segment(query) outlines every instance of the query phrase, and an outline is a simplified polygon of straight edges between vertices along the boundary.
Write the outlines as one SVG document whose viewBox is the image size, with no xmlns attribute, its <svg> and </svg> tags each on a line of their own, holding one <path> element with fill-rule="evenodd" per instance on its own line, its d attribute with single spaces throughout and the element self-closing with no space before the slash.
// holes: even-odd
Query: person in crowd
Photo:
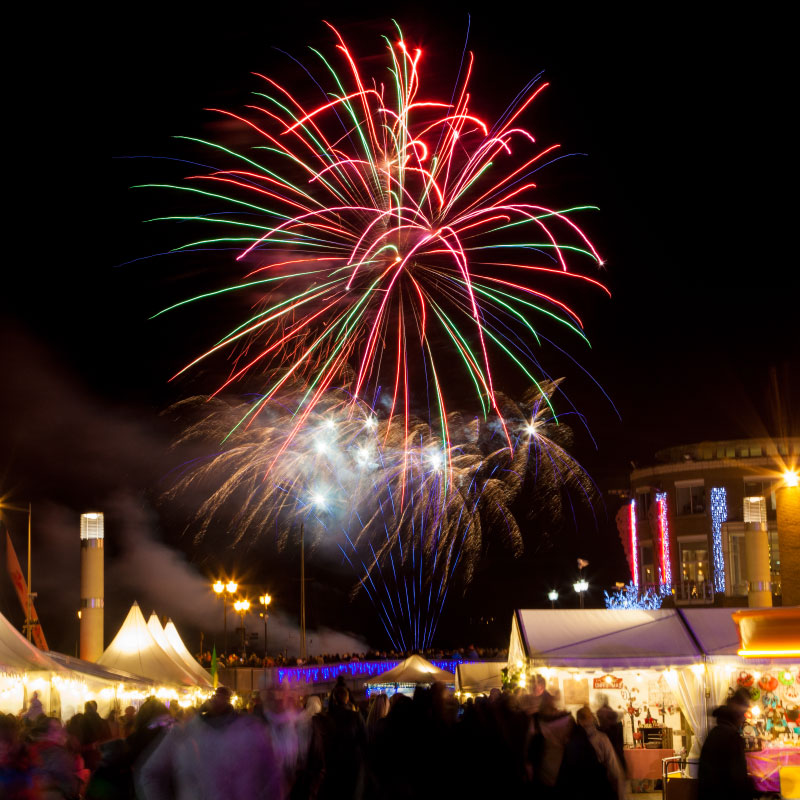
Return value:
<svg viewBox="0 0 800 800">
<path fill-rule="evenodd" d="M 84 779 L 89 777 L 84 771 L 83 760 L 67 746 L 67 733 L 59 720 L 49 717 L 39 716 L 31 730 L 31 740 L 29 751 L 35 798 L 43 800 L 78 800 L 84 787 Z"/>
<path fill-rule="evenodd" d="M 26 711 L 22 714 L 22 718 L 34 722 L 40 717 L 44 715 L 44 710 L 39 695 L 38 691 L 34 691 L 31 696 L 31 700 Z"/>
<path fill-rule="evenodd" d="M 288 797 L 296 783 L 304 783 L 307 757 L 311 733 L 310 718 L 298 708 L 292 691 L 283 683 L 267 689 L 265 700 L 261 713 L 261 718 L 266 725 L 267 734 L 278 763 L 282 786 L 281 792 L 283 797 Z"/>
<path fill-rule="evenodd" d="M 220 686 L 204 709 L 185 724 L 172 727 L 144 763 L 139 774 L 137 793 L 142 800 L 215 800 L 226 797 L 271 800 L 282 797 L 281 774 L 266 728 L 253 715 L 240 715 L 232 708 L 230 689 Z"/>
<path fill-rule="evenodd" d="M 625 770 L 624 751 L 624 740 L 623 727 L 618 712 L 611 707 L 607 696 L 601 695 L 601 704 L 596 711 L 597 729 L 608 737 L 613 747 L 623 771 Z"/>
<path fill-rule="evenodd" d="M 126 738 L 133 732 L 136 716 L 136 710 L 134 706 L 127 706 L 124 710 L 122 718 L 120 720 L 120 734 L 122 738 Z"/>
<path fill-rule="evenodd" d="M 710 731 L 701 749 L 698 774 L 698 796 L 704 800 L 751 800 L 755 795 L 754 787 L 748 774 L 745 754 L 744 741 L 740 733 L 749 704 L 749 699 L 746 690 L 740 689 L 730 697 L 724 705 L 711 712 L 717 723 Z"/>
<path fill-rule="evenodd" d="M 139 712 L 134 714 L 129 735 L 124 738 L 110 740 L 99 745 L 100 763 L 91 775 L 85 795 L 85 800 L 135 800 L 134 774 L 155 748 L 172 724 L 172 717 L 164 704 L 154 698 L 150 698 L 143 703 Z"/>
<path fill-rule="evenodd" d="M 577 728 L 574 732 L 574 737 L 579 743 L 579 761 L 583 762 L 586 774 L 592 773 L 593 796 L 601 800 L 624 800 L 626 793 L 625 776 L 618 757 L 609 738 L 597 728 L 597 721 L 589 706 L 584 706 L 576 711 Z M 562 769 L 565 774 L 572 769 L 570 763 L 572 752 L 568 744 Z M 584 736 L 592 747 L 593 753 L 590 753 L 583 743 Z"/>
<path fill-rule="evenodd" d="M 365 779 L 364 762 L 366 743 L 365 725 L 362 716 L 352 708 L 349 691 L 343 681 L 333 689 L 327 712 L 321 716 L 321 724 L 313 731 L 320 739 L 313 744 L 317 756 L 310 770 L 310 784 L 313 788 L 313 796 L 322 800 L 336 800 L 347 797 L 356 800 L 362 797 Z"/>
<path fill-rule="evenodd" d="M 557 709 L 554 702 L 543 703 L 540 699 L 540 710 L 533 715 L 527 749 L 527 759 L 531 780 L 535 788 L 535 796 L 543 799 L 564 797 L 557 787 L 566 745 L 572 735 L 575 723 L 569 712 Z"/>
<path fill-rule="evenodd" d="M 77 734 L 77 738 L 80 745 L 82 755 L 88 769 L 93 770 L 99 765 L 100 759 L 99 745 L 111 738 L 108 722 L 102 719 L 97 711 L 97 701 L 90 700 L 85 703 L 83 715 Z"/>
<path fill-rule="evenodd" d="M 116 739 L 120 738 L 121 732 L 121 728 L 117 716 L 117 710 L 112 708 L 105 720 L 108 730 L 108 739 Z"/>
<path fill-rule="evenodd" d="M 366 723 L 366 735 L 368 743 L 373 743 L 378 736 L 380 732 L 385 726 L 385 719 L 389 712 L 389 701 L 388 697 L 384 692 L 371 697 Z"/>
<path fill-rule="evenodd" d="M 22 742 L 20 722 L 12 715 L 7 715 L 0 713 L 0 796 L 6 800 L 33 800 L 33 777 L 30 767 L 28 753 Z"/>
</svg>

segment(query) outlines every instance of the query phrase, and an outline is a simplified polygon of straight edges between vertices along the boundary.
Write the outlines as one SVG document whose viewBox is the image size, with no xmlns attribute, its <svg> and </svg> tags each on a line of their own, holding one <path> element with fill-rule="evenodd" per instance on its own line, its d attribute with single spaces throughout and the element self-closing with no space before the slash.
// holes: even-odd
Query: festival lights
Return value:
<svg viewBox="0 0 800 800">
<path fill-rule="evenodd" d="M 630 546 L 633 586 L 638 589 L 639 584 L 638 547 L 637 525 L 636 514 L 636 502 L 633 498 L 630 503 L 630 525 L 631 537 Z"/>
<path fill-rule="evenodd" d="M 655 496 L 657 511 L 657 515 L 661 548 L 660 561 L 660 585 L 662 593 L 670 593 L 672 589 L 671 567 L 669 533 L 668 517 L 667 492 L 657 492 Z"/>
<path fill-rule="evenodd" d="M 712 552 L 714 567 L 714 590 L 719 593 L 725 593 L 725 568 L 722 545 L 722 524 L 727 521 L 728 510 L 726 489 L 722 487 L 712 487 L 710 491 L 710 503 L 712 527 Z"/>
<path fill-rule="evenodd" d="M 658 609 L 662 607 L 663 596 L 649 588 L 641 594 L 637 585 L 632 583 L 610 594 L 604 591 L 604 601 L 607 609 Z"/>
</svg>

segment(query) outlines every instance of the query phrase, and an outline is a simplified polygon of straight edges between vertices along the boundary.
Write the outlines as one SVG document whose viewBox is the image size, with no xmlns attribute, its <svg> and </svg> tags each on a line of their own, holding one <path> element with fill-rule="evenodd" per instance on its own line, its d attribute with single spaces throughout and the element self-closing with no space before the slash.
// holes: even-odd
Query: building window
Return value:
<svg viewBox="0 0 800 800">
<path fill-rule="evenodd" d="M 640 580 L 642 584 L 649 585 L 653 585 L 657 583 L 653 559 L 653 550 L 652 546 L 641 545 L 640 550 L 640 559 L 641 567 Z"/>
<path fill-rule="evenodd" d="M 700 543 L 690 542 L 685 543 L 679 542 L 681 565 L 682 582 L 693 593 L 689 596 L 695 596 L 694 592 L 699 588 L 702 592 L 702 587 L 709 576 L 708 549 Z"/>
<path fill-rule="evenodd" d="M 648 516 L 651 505 L 651 493 L 649 489 L 642 491 L 637 490 L 635 495 L 636 507 L 636 518 L 638 522 L 648 522 Z"/>
<path fill-rule="evenodd" d="M 777 511 L 776 495 L 774 489 L 772 479 L 748 478 L 744 482 L 744 497 L 764 497 L 766 502 L 767 519 L 776 519 Z"/>
<path fill-rule="evenodd" d="M 745 550 L 744 531 L 729 532 L 729 552 L 730 582 L 729 593 L 732 595 L 746 595 L 748 591 L 748 586 L 746 581 Z"/>
<path fill-rule="evenodd" d="M 706 505 L 705 492 L 705 488 L 702 482 L 698 484 L 687 485 L 681 486 L 676 484 L 676 496 L 677 494 L 676 511 L 677 515 L 683 515 L 700 514 L 705 513 Z"/>
</svg>

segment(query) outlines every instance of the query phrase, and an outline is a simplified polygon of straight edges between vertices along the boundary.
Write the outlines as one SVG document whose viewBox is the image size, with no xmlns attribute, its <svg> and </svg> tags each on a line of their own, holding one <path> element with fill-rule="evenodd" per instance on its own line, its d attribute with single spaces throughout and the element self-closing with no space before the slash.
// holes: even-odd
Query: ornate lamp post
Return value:
<svg viewBox="0 0 800 800">
<path fill-rule="evenodd" d="M 262 616 L 264 623 L 264 652 L 265 664 L 268 654 L 267 624 L 268 616 L 268 607 L 272 599 L 268 593 L 265 593 L 259 597 L 259 601 L 263 608 Z"/>
<path fill-rule="evenodd" d="M 580 603 L 580 608 L 583 609 L 584 607 L 584 593 L 588 590 L 589 586 L 588 582 L 582 578 L 572 585 L 574 589 L 579 595 Z"/>
<path fill-rule="evenodd" d="M 215 593 L 222 596 L 223 604 L 224 636 L 224 653 L 227 654 L 228 645 L 227 630 L 227 595 L 232 595 L 238 590 L 238 585 L 235 581 L 230 581 L 226 584 L 218 579 L 212 586 Z"/>
<path fill-rule="evenodd" d="M 250 604 L 249 600 L 245 599 L 234 601 L 234 609 L 241 615 L 242 637 L 242 652 L 243 658 L 246 657 L 246 646 L 245 627 L 244 618 L 247 611 L 249 610 Z"/>
</svg>

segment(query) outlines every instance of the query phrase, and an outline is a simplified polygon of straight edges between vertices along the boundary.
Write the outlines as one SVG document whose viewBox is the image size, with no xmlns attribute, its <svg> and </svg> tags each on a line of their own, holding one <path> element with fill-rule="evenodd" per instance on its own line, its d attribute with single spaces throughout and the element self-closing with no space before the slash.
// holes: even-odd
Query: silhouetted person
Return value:
<svg viewBox="0 0 800 800">
<path fill-rule="evenodd" d="M 744 741 L 740 733 L 749 704 L 749 700 L 745 691 L 739 690 L 723 705 L 711 712 L 718 723 L 710 731 L 701 749 L 698 778 L 698 796 L 703 800 L 751 800 L 755 794 L 754 786 L 747 772 Z"/>
<path fill-rule="evenodd" d="M 138 793 L 142 800 L 215 800 L 219 798 L 246 798 L 254 800 L 272 800 L 280 797 L 280 770 L 273 753 L 266 727 L 252 715 L 237 715 L 230 703 L 231 691 L 220 686 L 203 711 L 184 724 L 172 727 L 140 769 Z"/>
</svg>

